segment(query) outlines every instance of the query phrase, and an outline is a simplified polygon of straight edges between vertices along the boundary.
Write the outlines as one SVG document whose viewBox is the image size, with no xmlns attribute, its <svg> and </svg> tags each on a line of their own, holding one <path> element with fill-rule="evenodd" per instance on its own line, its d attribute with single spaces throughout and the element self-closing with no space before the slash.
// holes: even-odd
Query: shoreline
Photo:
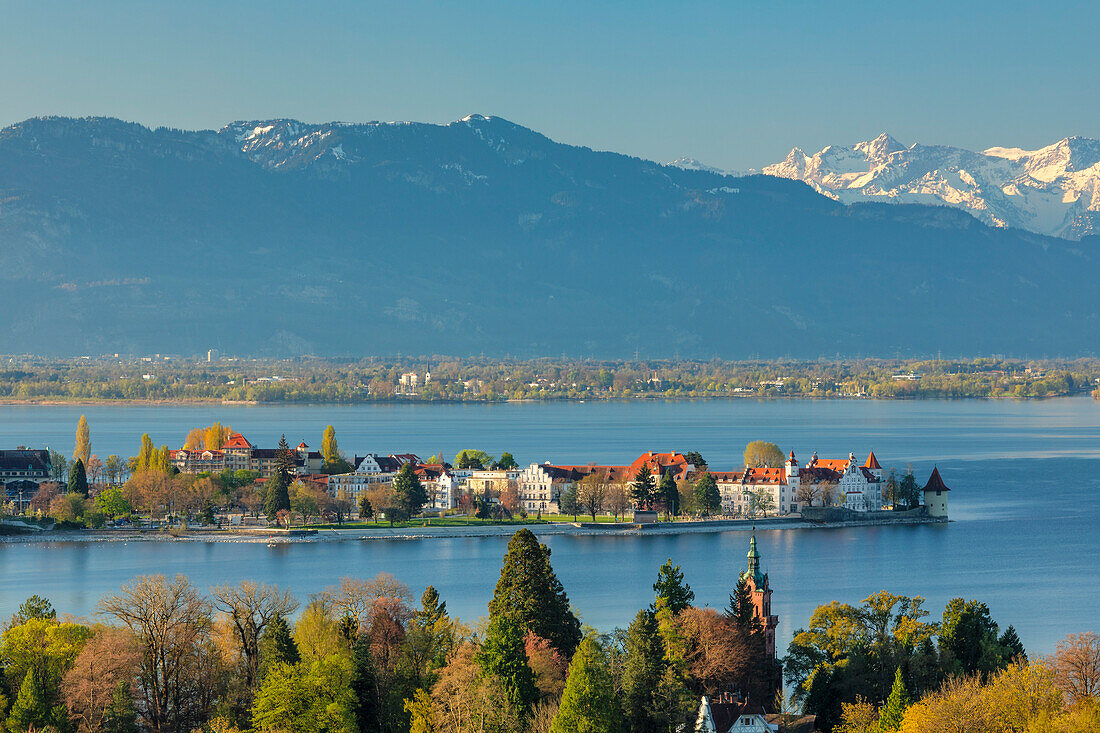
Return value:
<svg viewBox="0 0 1100 733">
<path fill-rule="evenodd" d="M 284 530 L 251 529 L 245 531 L 223 530 L 200 530 L 176 536 L 164 531 L 146 532 L 127 530 L 46 530 L 25 534 L 0 536 L 0 544 L 25 544 L 123 542 L 177 542 L 263 544 L 272 545 L 389 540 L 416 540 L 454 538 L 509 537 L 522 527 L 540 536 L 620 536 L 693 534 L 726 532 L 769 531 L 787 529 L 807 530 L 878 526 L 907 526 L 949 523 L 946 518 L 919 517 L 865 518 L 831 522 L 814 522 L 796 517 L 767 518 L 756 520 L 722 520 L 695 522 L 644 524 L 623 523 L 616 525 L 570 522 L 524 525 L 497 525 L 462 527 L 431 527 L 311 530 L 307 527 Z"/>
</svg>

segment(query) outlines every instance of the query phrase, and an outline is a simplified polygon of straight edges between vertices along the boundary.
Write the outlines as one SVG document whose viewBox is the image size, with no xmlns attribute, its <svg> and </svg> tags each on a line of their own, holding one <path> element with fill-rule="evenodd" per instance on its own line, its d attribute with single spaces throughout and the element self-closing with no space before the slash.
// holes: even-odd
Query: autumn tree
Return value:
<svg viewBox="0 0 1100 733">
<path fill-rule="evenodd" d="M 755 467 L 763 467 L 782 468 L 785 463 L 786 457 L 776 444 L 758 440 L 747 443 L 744 453 L 744 462 L 746 466 Z"/>
<path fill-rule="evenodd" d="M 76 437 L 73 457 L 74 461 L 79 460 L 86 466 L 91 456 L 90 443 L 90 433 L 88 424 L 85 415 L 81 415 L 78 421 L 76 432 Z"/>
<path fill-rule="evenodd" d="M 1057 644 L 1055 653 L 1047 659 L 1047 663 L 1054 672 L 1056 682 L 1071 704 L 1086 700 L 1100 700 L 1100 636 L 1095 631 L 1068 635 Z"/>
<path fill-rule="evenodd" d="M 520 638 L 529 631 L 549 641 L 566 656 L 571 655 L 581 637 L 580 622 L 570 609 L 568 598 L 550 563 L 550 548 L 539 543 L 531 530 L 524 528 L 517 532 L 510 540 L 494 595 L 489 604 L 490 619 L 506 617 L 512 620 L 519 630 Z"/>
<path fill-rule="evenodd" d="M 321 447 L 321 454 L 325 463 L 335 463 L 340 457 L 339 450 L 334 427 L 328 424 L 323 431 Z"/>
<path fill-rule="evenodd" d="M 625 515 L 630 505 L 629 496 L 625 484 L 620 481 L 615 481 L 608 486 L 606 503 L 607 509 L 615 518 L 616 520 Z"/>
<path fill-rule="evenodd" d="M 128 630 L 105 628 L 98 631 L 84 646 L 63 678 L 62 691 L 67 707 L 77 723 L 80 733 L 93 733 L 103 730 L 105 720 L 109 715 L 119 687 L 123 684 L 127 696 L 132 695 L 131 687 L 137 675 L 140 657 L 137 639 Z"/>
</svg>

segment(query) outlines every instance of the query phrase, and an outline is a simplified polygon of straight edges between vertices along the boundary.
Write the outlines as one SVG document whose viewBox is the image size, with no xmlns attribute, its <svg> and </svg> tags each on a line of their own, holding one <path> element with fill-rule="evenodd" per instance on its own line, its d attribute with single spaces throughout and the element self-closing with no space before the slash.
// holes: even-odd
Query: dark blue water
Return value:
<svg viewBox="0 0 1100 733">
<path fill-rule="evenodd" d="M 647 402 L 564 404 L 314 407 L 153 408 L 139 407 L 0 407 L 0 445 L 47 444 L 69 450 L 77 416 L 88 414 L 95 453 L 133 454 L 141 432 L 148 430 L 158 443 L 179 444 L 190 427 L 220 419 L 262 445 L 272 444 L 284 430 L 289 440 L 317 443 L 324 424 L 332 423 L 346 452 L 454 452 L 467 446 L 514 453 L 519 460 L 627 462 L 644 450 L 700 450 L 717 470 L 734 466 L 747 440 L 770 439 L 806 458 L 815 449 L 823 456 L 863 455 L 872 447 L 885 467 L 911 465 L 922 481 L 935 462 L 952 490 L 950 525 L 761 532 L 757 540 L 774 589 L 783 647 L 816 605 L 835 599 L 853 603 L 878 590 L 926 597 L 935 617 L 954 595 L 984 599 L 1001 625 L 1014 624 L 1028 649 L 1045 654 L 1068 632 L 1100 629 L 1100 508 L 1100 406 L 1089 398 L 1037 402 Z M 89 614 L 102 594 L 141 573 L 187 573 L 199 586 L 249 577 L 288 586 L 302 599 L 347 575 L 370 576 L 385 570 L 406 581 L 417 592 L 429 582 L 438 588 L 452 611 L 471 621 L 483 614 L 498 575 L 506 538 L 457 538 L 283 545 L 208 543 L 0 544 L 0 615 L 8 615 L 30 592 L 48 595 L 62 612 Z M 723 607 L 747 549 L 747 534 L 733 531 L 700 535 L 604 537 L 547 536 L 554 565 L 583 621 L 603 630 L 628 623 L 637 609 L 650 603 L 655 570 L 667 556 L 682 565 L 700 604 Z"/>
</svg>

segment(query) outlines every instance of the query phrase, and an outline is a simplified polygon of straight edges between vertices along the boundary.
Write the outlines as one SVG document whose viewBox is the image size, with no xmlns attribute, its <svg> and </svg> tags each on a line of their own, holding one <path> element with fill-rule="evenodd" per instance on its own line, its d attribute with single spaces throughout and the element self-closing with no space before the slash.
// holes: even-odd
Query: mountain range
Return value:
<svg viewBox="0 0 1100 733">
<path fill-rule="evenodd" d="M 769 175 L 731 176 L 705 167 L 685 168 L 561 143 L 498 117 L 472 115 L 452 123 L 305 123 L 287 119 L 234 122 L 218 130 L 153 129 L 111 118 L 33 118 L 0 132 L 0 353 L 200 353 L 212 347 L 226 354 L 275 356 L 398 354 L 725 358 L 945 354 L 1092 354 L 1100 334 L 1099 251 L 1093 244 L 982 223 L 967 213 L 943 206 L 841 203 L 802 182 Z M 872 152 L 891 161 L 905 150 Z"/>
<path fill-rule="evenodd" d="M 978 152 L 950 146 L 913 144 L 906 147 L 885 132 L 874 139 L 849 146 L 829 146 L 810 156 L 798 148 L 792 149 L 784 161 L 762 168 L 764 174 L 803 181 L 819 192 L 840 202 L 877 201 L 896 203 L 945 204 L 964 210 L 991 226 L 1021 228 L 1037 233 L 1077 240 L 1084 236 L 1100 234 L 1100 140 L 1072 136 L 1037 150 L 997 147 Z"/>
</svg>

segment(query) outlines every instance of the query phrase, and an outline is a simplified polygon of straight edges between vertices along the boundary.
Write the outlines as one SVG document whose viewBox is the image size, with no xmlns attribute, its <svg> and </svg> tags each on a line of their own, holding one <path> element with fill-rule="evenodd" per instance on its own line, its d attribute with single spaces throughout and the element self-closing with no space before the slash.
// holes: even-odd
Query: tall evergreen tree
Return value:
<svg viewBox="0 0 1100 733">
<path fill-rule="evenodd" d="M 105 711 L 103 720 L 100 729 L 101 733 L 138 733 L 137 715 L 130 682 L 124 679 L 119 681 L 112 694 L 111 699 Z"/>
<path fill-rule="evenodd" d="M 497 616 L 491 620 L 481 649 L 475 657 L 484 674 L 496 677 L 502 684 L 506 693 L 513 705 L 520 710 L 525 710 L 538 699 L 538 693 L 534 674 L 529 665 L 524 642 L 524 633 L 515 619 L 505 616 Z"/>
<path fill-rule="evenodd" d="M 671 470 L 666 470 L 662 478 L 658 488 L 658 494 L 665 507 L 668 514 L 674 516 L 678 516 L 681 512 L 679 492 L 676 482 L 673 478 Z"/>
<path fill-rule="evenodd" d="M 910 697 L 903 680 L 901 669 L 899 667 L 896 671 L 892 689 L 880 712 L 878 729 L 883 733 L 888 733 L 899 729 L 906 710 L 911 704 Z"/>
<path fill-rule="evenodd" d="M 742 576 L 738 580 L 734 593 L 730 594 L 730 602 L 725 614 L 735 623 L 739 629 L 746 633 L 751 633 L 757 630 L 758 626 L 750 589 L 746 578 Z"/>
<path fill-rule="evenodd" d="M 1024 647 L 1014 627 L 1009 625 L 999 639 L 999 644 L 1003 648 L 1005 657 L 1011 660 L 1021 659 L 1026 662 L 1028 658 Z"/>
<path fill-rule="evenodd" d="M 717 514 L 721 511 L 721 495 L 714 477 L 708 472 L 704 472 L 694 485 L 695 506 L 705 516 Z"/>
<path fill-rule="evenodd" d="M 441 600 L 434 586 L 429 585 L 425 589 L 422 595 L 421 602 L 421 609 L 416 612 L 416 619 L 423 628 L 429 628 L 442 619 L 447 616 L 446 602 Z"/>
<path fill-rule="evenodd" d="M 657 486 L 654 478 L 648 466 L 643 465 L 637 471 L 631 484 L 631 496 L 638 510 L 646 510 L 650 508 L 657 493 Z"/>
<path fill-rule="evenodd" d="M 50 727 L 63 728 L 68 722 L 67 710 L 63 704 L 50 700 L 57 694 L 52 695 L 34 669 L 29 669 L 25 675 L 9 714 L 6 724 L 11 731 L 35 731 Z"/>
<path fill-rule="evenodd" d="M 605 654 L 596 642 L 589 638 L 581 642 L 570 664 L 566 683 L 559 708 L 550 729 L 550 733 L 617 733 L 623 730 L 622 716 L 614 691 L 614 683 Z"/>
<path fill-rule="evenodd" d="M 89 490 L 84 462 L 78 458 L 72 464 L 68 480 L 67 488 L 67 492 L 79 494 L 87 499 L 89 494 Z"/>
<path fill-rule="evenodd" d="M 279 664 L 295 665 L 301 660 L 298 648 L 285 618 L 279 614 L 272 618 L 264 630 L 259 643 L 259 672 L 258 677 L 261 681 L 268 670 Z"/>
<path fill-rule="evenodd" d="M 378 680 L 370 647 L 370 637 L 365 634 L 360 636 L 353 648 L 353 671 L 350 682 L 353 699 L 353 711 L 359 733 L 381 733 L 381 707 L 379 699 Z"/>
<path fill-rule="evenodd" d="M 550 563 L 550 548 L 540 544 L 529 529 L 523 528 L 510 539 L 494 595 L 489 604 L 490 618 L 508 617 L 514 621 L 522 634 L 529 631 L 548 641 L 567 657 L 571 656 L 581 638 L 580 622 L 569 607 L 569 600 Z"/>
<path fill-rule="evenodd" d="M 652 611 L 644 609 L 639 612 L 628 628 L 625 643 L 625 657 L 622 676 L 624 714 L 628 729 L 633 733 L 659 733 L 658 707 L 654 696 L 662 678 L 664 669 L 662 640 L 659 635 L 656 617 Z"/>
<path fill-rule="evenodd" d="M 658 599 L 664 599 L 673 616 L 691 606 L 695 596 L 689 585 L 684 582 L 684 576 L 679 566 L 673 566 L 670 557 L 659 569 L 658 577 L 653 587 Z"/>
<path fill-rule="evenodd" d="M 403 508 L 410 517 L 420 513 L 429 498 L 423 484 L 417 475 L 411 463 L 404 463 L 393 481 L 393 489 L 397 494 Z"/>
<path fill-rule="evenodd" d="M 73 459 L 82 461 L 86 466 L 90 458 L 90 433 L 88 424 L 85 415 L 81 415 L 77 424 L 75 445 Z"/>
<path fill-rule="evenodd" d="M 269 521 L 274 521 L 280 511 L 289 511 L 291 506 L 289 495 L 289 482 L 282 472 L 276 471 L 265 483 L 265 513 Z"/>
</svg>

